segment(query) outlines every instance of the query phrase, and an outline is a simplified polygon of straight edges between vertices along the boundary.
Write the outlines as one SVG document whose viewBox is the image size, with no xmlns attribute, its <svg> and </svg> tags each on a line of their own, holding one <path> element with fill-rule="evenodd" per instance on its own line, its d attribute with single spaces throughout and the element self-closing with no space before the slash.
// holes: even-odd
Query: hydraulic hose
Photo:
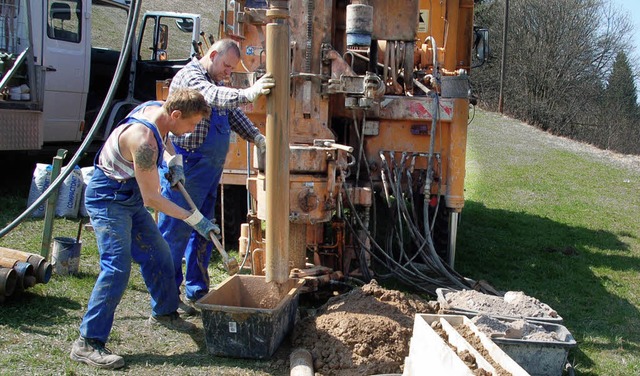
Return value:
<svg viewBox="0 0 640 376">
<path fill-rule="evenodd" d="M 0 231 L 0 239 L 7 234 L 23 221 L 51 195 L 61 185 L 68 175 L 73 171 L 73 167 L 80 161 L 84 152 L 90 144 L 98 131 L 103 120 L 106 115 L 124 71 L 131 51 L 137 22 L 140 11 L 140 4 L 142 0 L 131 0 L 130 12 L 128 16 L 127 27 L 121 53 L 116 68 L 114 76 L 102 106 L 92 126 L 84 140 L 75 154 L 60 174 L 38 198 L 21 214 L 8 225 Z"/>
</svg>

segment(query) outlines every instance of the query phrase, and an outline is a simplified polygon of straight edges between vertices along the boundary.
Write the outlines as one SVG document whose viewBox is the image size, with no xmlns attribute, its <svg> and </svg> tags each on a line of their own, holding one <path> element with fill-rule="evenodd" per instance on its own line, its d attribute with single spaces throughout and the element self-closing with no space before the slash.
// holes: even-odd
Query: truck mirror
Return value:
<svg viewBox="0 0 640 376">
<path fill-rule="evenodd" d="M 476 55 L 477 59 L 481 62 L 481 64 L 488 60 L 490 52 L 489 43 L 489 33 L 488 29 L 484 28 L 474 28 L 474 50 L 476 51 Z"/>
<path fill-rule="evenodd" d="M 178 28 L 180 30 L 187 33 L 192 33 L 193 29 L 193 19 L 185 18 L 181 18 L 183 19 L 178 19 L 175 21 Z"/>
<path fill-rule="evenodd" d="M 169 32 L 168 25 L 164 24 L 160 24 L 160 30 L 158 42 L 157 47 L 158 50 L 166 50 L 168 45 L 168 34 Z"/>
</svg>

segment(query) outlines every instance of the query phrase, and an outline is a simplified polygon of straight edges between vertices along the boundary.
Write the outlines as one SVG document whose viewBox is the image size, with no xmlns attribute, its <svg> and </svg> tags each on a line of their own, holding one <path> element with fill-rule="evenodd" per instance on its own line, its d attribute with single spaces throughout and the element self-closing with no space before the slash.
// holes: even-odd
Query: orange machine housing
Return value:
<svg viewBox="0 0 640 376">
<path fill-rule="evenodd" d="M 399 199 L 408 200 L 410 210 L 427 210 L 427 216 L 414 215 L 415 228 L 424 229 L 426 217 L 436 225 L 428 226 L 433 246 L 443 260 L 453 266 L 457 220 L 464 205 L 464 185 L 469 99 L 468 75 L 471 70 L 474 0 L 410 0 L 399 2 L 380 0 L 271 1 L 288 8 L 290 63 L 289 132 L 290 151 L 289 172 L 290 267 L 297 272 L 313 264 L 354 276 L 371 273 L 369 250 L 373 247 L 385 248 L 380 235 L 389 236 L 383 210 Z M 232 76 L 231 86 L 247 87 L 264 73 L 269 54 L 282 52 L 265 50 L 265 25 L 271 21 L 265 8 L 250 8 L 250 1 L 236 1 L 236 7 L 222 14 L 218 37 L 235 38 L 241 47 L 241 62 Z M 222 181 L 227 187 L 247 188 L 252 198 L 248 218 L 255 236 L 266 217 L 264 163 L 254 155 L 253 146 L 236 136 L 231 143 Z M 265 135 L 266 100 L 263 96 L 255 103 L 244 106 L 243 110 Z M 251 268 L 256 275 L 263 272 L 263 245 L 260 238 L 252 240 L 242 252 L 258 263 Z"/>
</svg>

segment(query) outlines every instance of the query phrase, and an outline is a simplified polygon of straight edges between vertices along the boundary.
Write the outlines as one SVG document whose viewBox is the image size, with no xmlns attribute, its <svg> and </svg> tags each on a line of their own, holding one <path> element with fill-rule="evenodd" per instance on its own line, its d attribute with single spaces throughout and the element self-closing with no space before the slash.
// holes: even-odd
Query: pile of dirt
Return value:
<svg viewBox="0 0 640 376">
<path fill-rule="evenodd" d="M 502 320 L 498 318 L 482 315 L 478 315 L 471 319 L 478 329 L 490 338 L 501 337 L 503 338 L 528 340 L 546 342 L 555 341 L 560 341 L 556 332 L 547 330 L 544 326 L 527 321 L 523 319 L 510 321 Z"/>
<path fill-rule="evenodd" d="M 314 370 L 318 376 L 328 376 L 335 375 L 346 376 L 402 373 L 405 359 L 408 353 L 416 313 L 446 314 L 437 301 L 427 301 L 415 295 L 380 287 L 374 279 L 368 284 L 331 298 L 313 314 L 302 319 L 295 325 L 291 338 L 291 347 L 303 348 L 311 352 L 314 362 Z M 556 313 L 547 305 L 520 292 L 507 292 L 504 297 L 488 295 L 472 290 L 450 291 L 445 296 L 448 304 L 454 307 L 497 315 L 529 317 L 557 317 Z M 509 337 L 516 331 L 525 338 L 540 340 L 554 340 L 553 333 L 547 333 L 543 329 L 518 322 L 506 323 L 479 314 L 476 325 L 490 337 L 497 335 Z"/>
<path fill-rule="evenodd" d="M 548 318 L 558 318 L 558 313 L 546 304 L 541 302 L 537 299 L 526 295 L 522 292 L 518 291 L 510 291 L 505 293 L 503 297 L 489 295 L 473 290 L 463 290 L 445 293 L 445 297 L 448 308 L 454 308 L 494 315 L 515 317 Z"/>
<path fill-rule="evenodd" d="M 373 280 L 368 284 L 342 295 L 331 298 L 314 315 L 303 318 L 295 327 L 291 339 L 292 346 L 308 349 L 313 356 L 316 375 L 339 375 L 343 376 L 368 375 L 387 373 L 402 373 L 405 358 L 409 352 L 409 345 L 416 313 L 437 313 L 439 304 L 434 301 L 427 301 L 415 295 L 384 289 Z"/>
</svg>

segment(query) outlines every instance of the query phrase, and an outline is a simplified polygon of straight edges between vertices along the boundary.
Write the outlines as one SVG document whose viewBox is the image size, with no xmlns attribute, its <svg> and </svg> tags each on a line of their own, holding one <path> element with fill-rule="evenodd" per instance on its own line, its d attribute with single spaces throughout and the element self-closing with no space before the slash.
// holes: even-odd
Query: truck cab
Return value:
<svg viewBox="0 0 640 376">
<path fill-rule="evenodd" d="M 0 22 L 0 74 L 0 150 L 39 150 L 48 144 L 70 144 L 82 142 L 102 108 L 116 71 L 125 35 L 129 9 L 129 0 L 4 0 Z M 196 50 L 190 41 L 199 39 L 200 19 L 199 15 L 164 12 L 149 12 L 144 15 L 128 61 L 124 63 L 122 77 L 109 104 L 108 115 L 104 116 L 94 140 L 100 142 L 106 138 L 115 124 L 138 103 L 155 98 L 155 81 L 172 77 L 175 72 L 187 63 Z"/>
</svg>

